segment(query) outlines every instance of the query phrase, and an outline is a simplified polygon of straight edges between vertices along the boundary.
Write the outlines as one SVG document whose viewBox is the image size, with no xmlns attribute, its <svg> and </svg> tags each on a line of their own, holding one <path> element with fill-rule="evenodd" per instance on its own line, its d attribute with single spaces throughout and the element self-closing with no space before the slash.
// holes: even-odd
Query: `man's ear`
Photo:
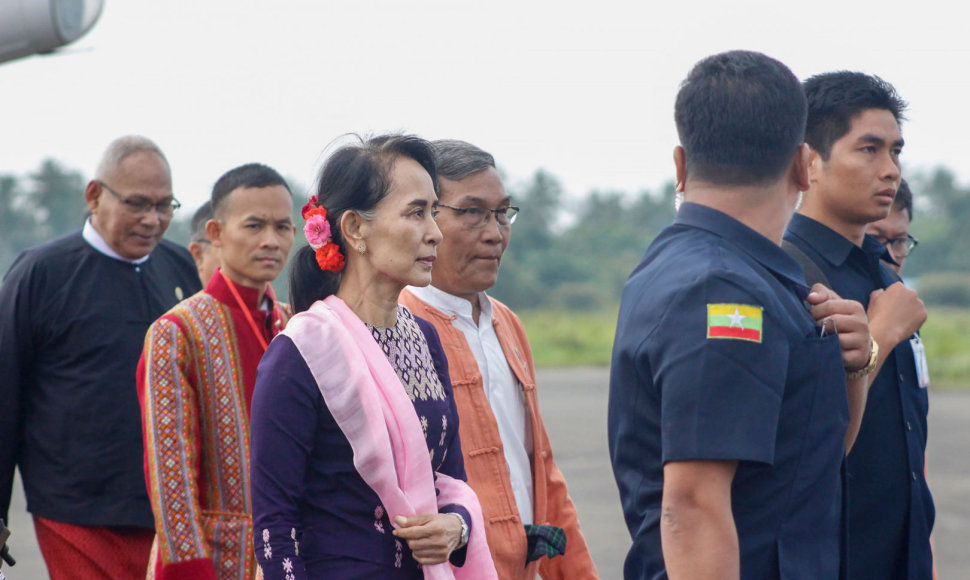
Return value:
<svg viewBox="0 0 970 580">
<path fill-rule="evenodd" d="M 97 180 L 90 180 L 85 187 L 84 195 L 85 201 L 89 208 L 93 213 L 98 204 L 103 187 L 101 185 Z"/>
<path fill-rule="evenodd" d="M 191 254 L 196 265 L 198 267 L 202 264 L 204 248 L 203 250 L 203 244 L 197 241 L 193 241 L 189 243 L 187 248 L 190 253 Z"/>
<path fill-rule="evenodd" d="M 673 158 L 675 166 L 676 183 L 677 191 L 683 193 L 686 186 L 687 177 L 686 156 L 686 152 L 682 146 L 679 145 L 674 148 L 673 154 Z"/>
<path fill-rule="evenodd" d="M 809 151 L 808 168 L 808 181 L 810 185 L 818 181 L 824 168 L 824 160 L 819 152 L 806 144 L 805 147 L 807 147 Z"/>
<path fill-rule="evenodd" d="M 213 218 L 206 222 L 205 229 L 207 236 L 214 247 L 222 247 L 221 238 L 221 234 L 224 227 L 223 223 Z"/>
<path fill-rule="evenodd" d="M 813 151 L 806 143 L 801 143 L 794 154 L 791 168 L 793 185 L 801 192 L 809 191 L 810 183 L 809 174 Z"/>
</svg>

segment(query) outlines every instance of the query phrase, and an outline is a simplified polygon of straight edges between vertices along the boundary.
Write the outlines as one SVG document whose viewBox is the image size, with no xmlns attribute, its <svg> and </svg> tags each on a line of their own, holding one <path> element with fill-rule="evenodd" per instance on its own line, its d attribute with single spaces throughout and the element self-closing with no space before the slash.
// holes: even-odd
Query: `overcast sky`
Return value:
<svg viewBox="0 0 970 580">
<path fill-rule="evenodd" d="M 257 160 L 310 184 L 328 144 L 343 133 L 403 130 L 431 138 L 462 138 L 491 151 L 516 183 L 541 166 L 559 177 L 570 194 L 579 197 L 592 189 L 653 190 L 672 177 L 671 151 L 677 141 L 671 112 L 677 88 L 693 63 L 708 54 L 738 48 L 762 51 L 786 63 L 800 78 L 841 68 L 876 73 L 893 83 L 910 107 L 904 128 L 906 171 L 948 165 L 964 183 L 970 180 L 968 126 L 970 44 L 966 21 L 953 11 L 960 4 L 924 1 L 907 3 L 803 2 L 598 0 L 594 2 L 411 0 L 315 0 L 154 2 L 109 0 L 93 31 L 59 56 L 32 57 L 0 66 L 0 173 L 26 173 L 51 156 L 90 176 L 104 147 L 116 136 L 139 132 L 157 141 L 172 162 L 175 195 L 190 209 L 202 204 L 217 176 L 236 165 Z"/>
</svg>

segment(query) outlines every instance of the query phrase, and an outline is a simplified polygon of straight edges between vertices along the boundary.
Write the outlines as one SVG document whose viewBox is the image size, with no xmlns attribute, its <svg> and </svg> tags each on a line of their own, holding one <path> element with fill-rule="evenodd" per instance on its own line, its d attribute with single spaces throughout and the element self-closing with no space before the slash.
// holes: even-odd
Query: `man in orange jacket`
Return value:
<svg viewBox="0 0 970 580">
<path fill-rule="evenodd" d="M 435 326 L 445 350 L 460 419 L 459 429 L 468 481 L 481 500 L 489 546 L 497 571 L 503 580 L 534 580 L 537 573 L 545 580 L 598 578 L 563 476 L 554 463 L 550 444 L 539 413 L 534 365 L 526 333 L 518 317 L 504 305 L 484 293 L 494 285 L 518 208 L 512 206 L 490 154 L 462 141 L 446 140 L 434 142 L 440 184 L 438 225 L 443 235 L 432 272 L 432 284 L 424 288 L 409 287 L 401 293 L 400 303 Z"/>
</svg>

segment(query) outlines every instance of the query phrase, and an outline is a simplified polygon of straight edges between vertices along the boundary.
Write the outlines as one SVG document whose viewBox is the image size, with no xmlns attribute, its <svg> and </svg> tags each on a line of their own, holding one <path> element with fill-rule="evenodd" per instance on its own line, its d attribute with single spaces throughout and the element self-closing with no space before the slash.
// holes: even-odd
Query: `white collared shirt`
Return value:
<svg viewBox="0 0 970 580">
<path fill-rule="evenodd" d="M 533 524 L 533 487 L 531 461 L 533 450 L 532 431 L 522 386 L 516 379 L 509 365 L 493 327 L 491 303 L 485 293 L 477 294 L 481 310 L 477 326 L 472 316 L 472 305 L 468 300 L 451 295 L 430 285 L 426 287 L 407 287 L 415 296 L 442 312 L 455 316 L 451 323 L 462 331 L 482 375 L 484 391 L 496 420 L 503 447 L 518 510 L 523 524 Z"/>
<path fill-rule="evenodd" d="M 150 254 L 136 260 L 130 260 L 123 257 L 111 248 L 101 235 L 94 227 L 90 217 L 85 221 L 82 231 L 82 238 L 97 251 L 109 257 L 136 265 L 140 265 L 149 259 Z"/>
</svg>

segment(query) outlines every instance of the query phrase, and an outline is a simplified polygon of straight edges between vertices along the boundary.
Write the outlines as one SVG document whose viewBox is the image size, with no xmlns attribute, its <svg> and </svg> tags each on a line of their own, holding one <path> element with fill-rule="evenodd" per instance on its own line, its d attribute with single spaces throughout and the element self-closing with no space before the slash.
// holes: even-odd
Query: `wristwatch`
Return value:
<svg viewBox="0 0 970 580">
<path fill-rule="evenodd" d="M 449 512 L 458 518 L 461 524 L 461 531 L 459 548 L 463 547 L 468 543 L 469 535 L 469 527 L 463 516 L 461 514 L 454 512 Z"/>
<path fill-rule="evenodd" d="M 846 373 L 846 380 L 855 380 L 872 372 L 876 367 L 879 348 L 878 343 L 873 339 L 871 339 L 871 347 L 870 356 L 867 364 L 863 368 Z"/>
</svg>

